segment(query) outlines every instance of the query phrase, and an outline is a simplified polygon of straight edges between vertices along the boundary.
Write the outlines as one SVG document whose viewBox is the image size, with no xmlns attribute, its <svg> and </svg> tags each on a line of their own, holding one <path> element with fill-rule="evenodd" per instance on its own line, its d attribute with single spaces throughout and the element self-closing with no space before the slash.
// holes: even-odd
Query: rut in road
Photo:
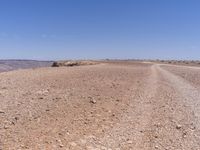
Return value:
<svg viewBox="0 0 200 150">
<path fill-rule="evenodd" d="M 183 150 L 193 149 L 195 150 L 200 149 L 200 109 L 200 92 L 195 88 L 188 82 L 182 78 L 173 74 L 170 72 L 164 69 L 159 65 L 154 65 L 158 71 L 160 75 L 160 83 L 159 92 L 157 96 L 158 101 L 160 108 L 155 109 L 154 114 L 154 118 L 155 118 L 154 123 L 151 128 L 154 126 L 154 133 L 156 136 L 154 143 L 158 144 L 160 149 L 185 149 Z M 159 122 L 157 125 L 155 122 Z"/>
<path fill-rule="evenodd" d="M 152 108 L 152 103 L 155 95 L 157 91 L 157 72 L 154 66 L 151 66 L 150 71 L 150 75 L 148 79 L 143 83 L 140 88 L 133 90 L 136 90 L 137 95 L 132 95 L 132 103 L 132 107 L 129 108 L 128 112 L 124 117 L 120 124 L 111 130 L 108 134 L 108 135 L 103 138 L 101 143 L 106 143 L 106 146 L 118 148 L 116 147 L 120 147 L 122 149 L 143 149 L 146 147 L 150 147 L 149 139 L 147 133 L 146 135 L 145 131 L 148 130 L 149 121 L 151 120 Z"/>
<path fill-rule="evenodd" d="M 132 100 L 129 108 L 119 123 L 106 133 L 103 137 L 99 137 L 91 136 L 89 149 L 99 148 L 124 149 L 149 149 L 147 150 L 156 149 L 168 149 L 172 150 L 181 149 L 187 150 L 188 149 L 200 149 L 200 131 L 199 116 L 200 112 L 199 110 L 200 106 L 199 102 L 200 96 L 199 91 L 192 86 L 183 79 L 163 69 L 158 65 L 151 65 L 151 71 L 149 78 L 139 87 L 132 90 L 137 94 L 131 96 Z"/>
</svg>

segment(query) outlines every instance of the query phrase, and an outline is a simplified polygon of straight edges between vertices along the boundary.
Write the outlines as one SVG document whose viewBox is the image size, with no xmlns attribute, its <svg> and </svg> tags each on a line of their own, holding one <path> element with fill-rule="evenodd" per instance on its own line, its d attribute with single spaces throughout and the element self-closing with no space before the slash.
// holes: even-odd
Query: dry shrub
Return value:
<svg viewBox="0 0 200 150">
<path fill-rule="evenodd" d="M 52 66 L 53 67 L 65 67 L 63 66 L 69 67 L 76 66 L 89 65 L 93 65 L 97 64 L 97 62 L 91 61 L 57 61 L 53 63 Z"/>
</svg>

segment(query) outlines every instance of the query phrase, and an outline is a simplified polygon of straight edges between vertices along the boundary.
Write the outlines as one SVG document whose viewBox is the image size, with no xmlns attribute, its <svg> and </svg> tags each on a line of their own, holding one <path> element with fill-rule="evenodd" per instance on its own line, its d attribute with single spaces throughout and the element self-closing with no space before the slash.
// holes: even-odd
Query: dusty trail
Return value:
<svg viewBox="0 0 200 150">
<path fill-rule="evenodd" d="M 150 74 L 147 79 L 138 86 L 140 87 L 132 87 L 131 92 L 127 93 L 127 99 L 130 99 L 130 102 L 125 112 L 118 123 L 112 127 L 112 129 L 107 131 L 102 137 L 98 137 L 92 136 L 88 139 L 86 140 L 90 142 L 86 144 L 87 149 L 141 149 L 150 148 L 151 146 L 149 142 L 149 140 L 145 132 L 149 127 L 150 121 L 152 113 L 152 102 L 154 97 L 157 90 L 157 72 L 155 68 L 155 66 L 151 66 L 149 72 L 150 70 Z M 84 146 L 82 145 L 81 144 L 80 149 Z"/>
<path fill-rule="evenodd" d="M 109 134 L 111 136 L 107 136 L 103 138 L 102 143 L 107 143 L 107 146 L 118 148 L 116 147 L 121 147 L 121 149 L 143 149 L 146 147 L 150 147 L 148 140 L 149 140 L 146 136 L 144 131 L 147 129 L 149 124 L 152 113 L 152 104 L 151 104 L 156 92 L 157 88 L 157 73 L 154 66 L 151 66 L 151 70 L 150 68 L 151 73 L 150 75 L 141 86 L 140 88 L 134 89 L 137 94 L 133 95 L 131 95 L 131 101 L 130 105 L 133 106 L 128 109 L 128 113 L 126 114 L 125 115 L 119 125 L 112 129 Z M 112 138 L 113 142 L 110 142 Z M 118 144 L 120 145 L 116 145 L 116 143 Z"/>
<path fill-rule="evenodd" d="M 171 141 L 171 146 L 169 143 L 168 146 L 172 149 L 196 149 L 200 149 L 200 96 L 200 91 L 191 84 L 186 80 L 164 69 L 158 65 L 156 65 L 157 68 L 163 77 L 163 78 L 171 89 L 171 93 L 168 93 L 171 99 L 172 99 L 171 103 L 172 103 L 171 109 L 173 109 L 173 114 L 169 114 L 171 123 L 171 127 L 174 123 L 176 126 L 176 128 L 179 132 L 176 132 L 176 130 L 172 136 L 174 136 Z M 174 130 L 169 130 L 170 132 Z M 166 137 L 169 138 L 170 136 Z M 168 112 L 170 111 L 165 111 Z"/>
<path fill-rule="evenodd" d="M 93 150 L 150 150 L 154 149 L 167 150 L 175 150 L 179 149 L 188 150 L 200 150 L 200 85 L 193 81 L 190 74 L 200 72 L 195 70 L 188 73 L 184 67 L 178 67 L 174 70 L 172 66 L 157 65 L 159 64 L 125 63 L 121 63 L 102 64 L 93 66 L 89 66 L 70 68 L 47 68 L 12 72 L 0 74 L 0 98 L 1 102 L 0 107 L 0 149 L 64 149 L 80 150 L 84 149 Z M 194 81 L 200 80 L 197 76 Z M 182 76 L 183 71 L 186 76 Z"/>
<path fill-rule="evenodd" d="M 138 87 L 132 91 L 133 95 L 128 97 L 132 97 L 129 106 L 130 106 L 124 114 L 120 122 L 107 132 L 105 134 L 103 137 L 98 138 L 94 136 L 89 140 L 91 144 L 87 144 L 89 148 L 94 149 L 118 149 L 116 148 L 125 149 L 175 149 L 200 149 L 199 126 L 199 120 L 200 122 L 199 113 L 200 115 L 199 109 L 200 107 L 198 99 L 200 99 L 199 91 L 182 78 L 175 75 L 163 69 L 158 65 L 151 65 L 150 73 L 149 77 Z"/>
</svg>

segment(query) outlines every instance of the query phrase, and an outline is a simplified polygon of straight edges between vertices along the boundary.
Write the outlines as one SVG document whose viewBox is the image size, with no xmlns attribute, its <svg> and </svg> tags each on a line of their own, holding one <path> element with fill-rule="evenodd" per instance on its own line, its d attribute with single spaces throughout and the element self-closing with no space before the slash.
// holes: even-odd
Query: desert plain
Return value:
<svg viewBox="0 0 200 150">
<path fill-rule="evenodd" d="M 192 66 L 165 64 L 156 62 L 116 61 L 102 61 L 93 65 L 89 65 L 69 67 L 47 67 L 9 71 L 0 73 L 0 149 L 3 150 L 155 150 L 200 150 L 200 67 L 196 66 Z"/>
</svg>

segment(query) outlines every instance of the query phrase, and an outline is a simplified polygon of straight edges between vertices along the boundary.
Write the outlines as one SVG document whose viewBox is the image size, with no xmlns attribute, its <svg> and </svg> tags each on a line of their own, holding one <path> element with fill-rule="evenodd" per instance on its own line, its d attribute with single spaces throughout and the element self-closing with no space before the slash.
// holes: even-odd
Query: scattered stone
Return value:
<svg viewBox="0 0 200 150">
<path fill-rule="evenodd" d="M 21 148 L 25 149 L 29 149 L 30 148 L 26 145 L 22 145 L 24 144 L 20 145 Z"/>
<path fill-rule="evenodd" d="M 96 104 L 96 100 L 91 97 L 87 97 L 90 99 L 90 103 L 95 104 Z"/>
<path fill-rule="evenodd" d="M 197 128 L 194 126 L 193 126 L 189 129 L 194 130 Z"/>
<path fill-rule="evenodd" d="M 180 125 L 176 125 L 176 129 L 181 129 L 183 127 Z"/>
<path fill-rule="evenodd" d="M 4 127 L 4 129 L 8 129 L 9 128 L 6 124 Z"/>
<path fill-rule="evenodd" d="M 96 100 L 91 100 L 91 103 L 96 104 Z"/>
<path fill-rule="evenodd" d="M 158 138 L 158 135 L 153 136 L 156 138 Z"/>
<path fill-rule="evenodd" d="M 62 133 L 58 133 L 58 135 L 62 136 L 63 134 Z"/>
<path fill-rule="evenodd" d="M 186 131 L 184 132 L 183 133 L 182 137 L 185 138 L 186 138 L 187 132 Z"/>
<path fill-rule="evenodd" d="M 161 127 L 161 124 L 160 123 L 156 123 L 155 126 L 157 127 Z"/>
<path fill-rule="evenodd" d="M 128 139 L 127 144 L 133 144 L 133 141 L 129 140 Z"/>
<path fill-rule="evenodd" d="M 156 149 L 160 148 L 156 145 L 155 148 Z"/>
<path fill-rule="evenodd" d="M 0 114 L 4 114 L 5 112 L 1 110 L 0 109 Z"/>
<path fill-rule="evenodd" d="M 115 100 L 118 102 L 121 100 L 117 99 Z"/>
<path fill-rule="evenodd" d="M 13 125 L 15 125 L 15 122 L 13 121 L 10 123 Z"/>
<path fill-rule="evenodd" d="M 19 117 L 14 117 L 14 118 L 16 121 L 19 120 Z"/>
</svg>

